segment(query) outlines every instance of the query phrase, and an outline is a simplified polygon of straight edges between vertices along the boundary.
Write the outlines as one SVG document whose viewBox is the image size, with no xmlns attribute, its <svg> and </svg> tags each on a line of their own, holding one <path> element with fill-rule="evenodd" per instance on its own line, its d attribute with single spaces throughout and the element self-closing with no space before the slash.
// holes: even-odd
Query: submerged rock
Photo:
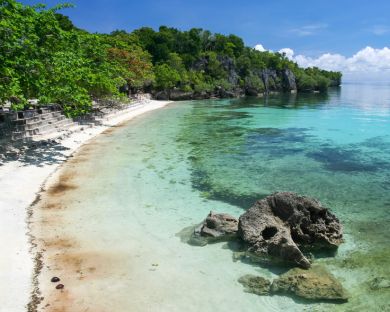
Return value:
<svg viewBox="0 0 390 312">
<path fill-rule="evenodd" d="M 248 274 L 243 276 L 238 279 L 238 282 L 242 284 L 244 287 L 245 292 L 251 293 L 259 295 L 268 295 L 270 292 L 271 286 L 271 282 L 263 277 L 251 275 Z"/>
<path fill-rule="evenodd" d="M 342 236 L 342 227 L 337 218 L 326 208 L 322 206 L 320 202 L 314 199 L 288 192 L 279 192 L 271 195 L 259 201 L 239 218 L 239 227 L 238 234 L 248 246 L 248 251 L 253 253 L 257 256 L 263 257 L 265 255 L 289 262 L 304 268 L 310 268 L 310 261 L 304 256 L 300 248 L 310 249 L 335 248 L 343 241 Z"/>
<path fill-rule="evenodd" d="M 323 267 L 318 265 L 314 265 L 310 269 L 306 270 L 299 268 L 292 269 L 272 282 L 260 276 L 248 275 L 244 275 L 237 281 L 242 284 L 245 292 L 253 293 L 259 295 L 268 295 L 272 294 L 287 295 L 294 295 L 306 299 L 320 301 L 327 300 L 344 302 L 348 300 L 348 294 L 339 281 Z"/>
<path fill-rule="evenodd" d="M 292 294 L 306 299 L 315 300 L 323 300 L 346 301 L 348 300 L 348 294 L 339 281 L 330 273 L 324 268 L 318 265 L 314 265 L 308 270 L 304 270 L 299 268 L 295 268 L 282 275 L 277 279 L 273 281 L 271 288 L 272 293 Z"/>
<path fill-rule="evenodd" d="M 381 289 L 390 288 L 390 279 L 387 279 L 383 277 L 375 277 L 370 283 L 370 288 L 373 290 L 377 290 Z"/>
<path fill-rule="evenodd" d="M 182 230 L 178 233 L 176 235 L 184 242 L 194 246 L 204 246 L 208 244 L 208 243 L 231 240 L 237 237 L 238 225 L 238 220 L 232 216 L 224 213 L 218 214 L 211 212 L 201 224 L 187 227 Z"/>
</svg>

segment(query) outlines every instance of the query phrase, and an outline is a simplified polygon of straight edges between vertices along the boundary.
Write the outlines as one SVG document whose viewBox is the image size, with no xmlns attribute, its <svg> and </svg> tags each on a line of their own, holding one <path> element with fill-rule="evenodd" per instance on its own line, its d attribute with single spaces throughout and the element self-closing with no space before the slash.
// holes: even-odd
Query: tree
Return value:
<svg viewBox="0 0 390 312">
<path fill-rule="evenodd" d="M 180 76 L 178 72 L 177 71 L 166 64 L 160 64 L 162 65 L 157 65 L 155 68 L 156 86 L 157 88 L 162 90 L 171 89 L 177 85 L 177 84 L 180 80 Z"/>
<path fill-rule="evenodd" d="M 186 91 L 211 91 L 220 86 L 226 89 L 241 86 L 258 89 L 264 88 L 261 77 L 265 70 L 271 69 L 276 76 L 272 80 L 275 84 L 274 88 L 280 88 L 280 78 L 286 69 L 292 70 L 296 76 L 299 91 L 325 90 L 330 86 L 338 86 L 341 81 L 341 73 L 325 71 L 318 68 L 303 69 L 282 54 L 267 51 L 261 52 L 245 46 L 242 39 L 234 35 L 213 34 L 209 31 L 198 28 L 183 31 L 173 28 L 162 26 L 156 31 L 151 28 L 144 27 L 129 33 L 123 30 L 117 30 L 109 34 L 93 34 L 75 27 L 70 19 L 59 11 L 72 6 L 68 4 L 59 5 L 49 9 L 42 5 L 30 6 L 22 4 L 14 0 L 0 0 L 0 102 L 11 101 L 13 109 L 22 109 L 29 99 L 37 97 L 42 105 L 53 102 L 61 103 L 68 115 L 74 116 L 85 113 L 90 109 L 93 98 L 120 97 L 119 89 L 125 85 L 136 91 L 141 90 L 146 86 L 153 86 L 159 90 L 168 90 L 176 87 Z M 234 86 L 231 81 L 237 82 Z"/>
</svg>

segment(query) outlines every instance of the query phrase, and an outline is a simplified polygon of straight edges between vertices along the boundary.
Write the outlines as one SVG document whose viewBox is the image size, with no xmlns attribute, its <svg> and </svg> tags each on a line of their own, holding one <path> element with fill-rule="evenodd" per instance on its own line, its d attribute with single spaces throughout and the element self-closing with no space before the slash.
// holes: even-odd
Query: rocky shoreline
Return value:
<svg viewBox="0 0 390 312">
<path fill-rule="evenodd" d="M 287 93 L 327 91 L 312 87 L 308 87 L 304 89 L 298 87 L 297 78 L 291 69 L 287 68 L 283 70 L 267 69 L 257 71 L 253 74 L 258 81 L 257 85 L 248 79 L 244 81 L 239 81 L 239 76 L 236 70 L 235 66 L 230 58 L 220 58 L 221 63 L 228 75 L 227 81 L 230 83 L 230 87 L 222 86 L 218 86 L 211 90 L 188 91 L 177 88 L 165 90 L 148 90 L 156 100 L 170 100 L 174 101 L 193 100 L 199 100 L 217 98 L 235 98 L 247 96 L 261 97 L 269 94 L 282 92 Z M 207 69 L 208 63 L 207 59 L 201 59 L 194 65 L 194 69 L 200 71 Z M 339 87 L 340 81 L 331 81 L 329 87 Z"/>
</svg>

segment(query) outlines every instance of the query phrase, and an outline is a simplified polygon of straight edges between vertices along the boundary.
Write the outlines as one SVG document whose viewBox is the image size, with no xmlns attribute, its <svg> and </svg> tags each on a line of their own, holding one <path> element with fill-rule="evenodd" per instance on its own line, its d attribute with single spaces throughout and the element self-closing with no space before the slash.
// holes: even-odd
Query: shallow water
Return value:
<svg viewBox="0 0 390 312">
<path fill-rule="evenodd" d="M 390 278 L 390 212 L 390 87 L 346 85 L 339 89 L 331 90 L 328 94 L 292 95 L 278 95 L 262 99 L 211 100 L 176 103 L 158 111 L 144 115 L 117 129 L 99 137 L 80 151 L 62 171 L 62 185 L 45 195 L 37 220 L 41 226 L 35 235 L 43 241 L 46 252 L 41 287 L 45 299 L 41 306 L 49 303 L 52 311 L 84 311 L 87 306 L 92 311 L 363 311 L 389 311 L 390 288 L 376 286 L 375 279 L 386 286 Z M 287 269 L 233 261 L 233 251 L 225 242 L 196 248 L 181 241 L 183 228 L 199 223 L 210 210 L 229 213 L 238 216 L 256 200 L 273 192 L 283 190 L 313 196 L 332 209 L 345 225 L 345 241 L 335 257 L 314 259 L 323 264 L 343 283 L 352 296 L 346 304 L 310 303 L 282 296 L 260 296 L 246 293 L 236 279 L 245 274 L 257 274 L 271 279 Z M 55 291 L 46 278 L 60 274 L 67 288 L 61 294 Z"/>
</svg>

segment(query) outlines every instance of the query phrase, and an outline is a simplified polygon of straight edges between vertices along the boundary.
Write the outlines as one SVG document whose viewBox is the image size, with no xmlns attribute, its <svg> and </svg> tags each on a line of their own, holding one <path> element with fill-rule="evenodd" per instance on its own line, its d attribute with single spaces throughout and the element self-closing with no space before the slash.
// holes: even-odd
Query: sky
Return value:
<svg viewBox="0 0 390 312">
<path fill-rule="evenodd" d="M 316 66 L 326 69 L 343 71 L 345 79 L 353 81 L 365 79 L 383 81 L 390 81 L 390 0 L 228 0 L 98 0 L 69 0 L 65 2 L 75 3 L 75 8 L 63 10 L 62 13 L 69 16 L 77 27 L 91 31 L 108 33 L 117 29 L 123 29 L 129 31 L 146 26 L 157 29 L 161 25 L 187 30 L 193 27 L 207 29 L 213 32 L 225 34 L 235 34 L 243 38 L 247 46 L 255 47 L 260 50 L 282 51 L 301 66 Z M 21 0 L 25 4 L 45 3 L 49 7 L 65 1 L 55 0 Z"/>
</svg>

